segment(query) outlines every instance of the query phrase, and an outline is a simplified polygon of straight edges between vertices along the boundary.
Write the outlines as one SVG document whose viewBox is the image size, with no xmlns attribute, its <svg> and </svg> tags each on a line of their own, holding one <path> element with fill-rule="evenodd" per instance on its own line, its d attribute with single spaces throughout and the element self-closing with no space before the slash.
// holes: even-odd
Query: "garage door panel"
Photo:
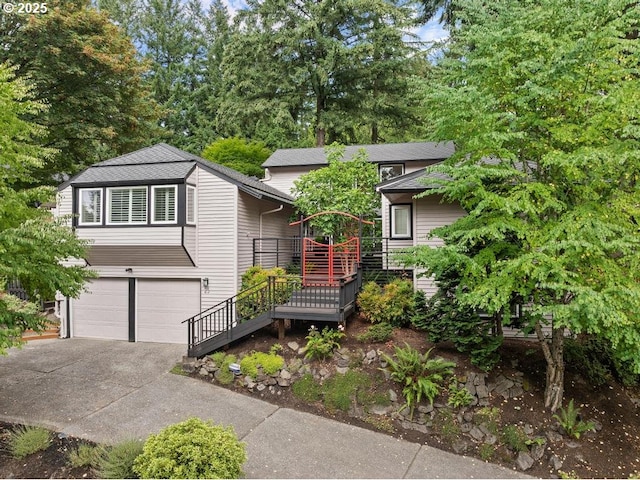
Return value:
<svg viewBox="0 0 640 480">
<path fill-rule="evenodd" d="M 101 338 L 123 340 L 128 340 L 128 279 L 116 279 L 102 278 L 94 280 L 87 284 L 87 292 L 83 292 L 78 299 L 72 299 L 72 335 L 78 337 Z"/>
<path fill-rule="evenodd" d="M 200 280 L 161 280 L 139 279 L 137 283 L 137 341 L 187 344 L 187 325 L 182 323 L 186 319 L 200 312 Z"/>
</svg>

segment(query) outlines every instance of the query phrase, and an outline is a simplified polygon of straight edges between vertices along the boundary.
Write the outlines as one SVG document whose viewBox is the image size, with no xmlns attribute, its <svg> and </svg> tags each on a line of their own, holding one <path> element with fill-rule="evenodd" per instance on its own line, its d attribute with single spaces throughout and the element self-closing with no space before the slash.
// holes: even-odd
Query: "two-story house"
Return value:
<svg viewBox="0 0 640 480">
<path fill-rule="evenodd" d="M 187 343 L 185 319 L 236 294 L 240 286 L 240 277 L 253 263 L 253 239 L 263 236 L 282 237 L 292 235 L 295 230 L 287 225 L 292 212 L 292 198 L 269 185 L 165 144 L 160 144 L 95 164 L 59 186 L 57 216 L 70 215 L 69 224 L 80 238 L 91 240 L 92 244 L 84 261 L 99 275 L 78 299 L 60 299 L 61 335 L 141 341 Z"/>
</svg>

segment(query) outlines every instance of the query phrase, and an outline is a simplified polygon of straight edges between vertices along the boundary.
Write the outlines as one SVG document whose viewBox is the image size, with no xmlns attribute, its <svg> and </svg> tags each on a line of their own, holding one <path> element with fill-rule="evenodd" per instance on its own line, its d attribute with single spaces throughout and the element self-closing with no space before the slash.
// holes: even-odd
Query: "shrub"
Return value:
<svg viewBox="0 0 640 480">
<path fill-rule="evenodd" d="M 80 444 L 78 447 L 70 451 L 68 456 L 70 465 L 74 468 L 85 467 L 98 467 L 101 461 L 104 450 L 100 447 L 87 444 Z"/>
<path fill-rule="evenodd" d="M 136 458 L 142 454 L 144 442 L 137 440 L 127 440 L 108 448 L 102 457 L 97 468 L 97 474 L 98 478 L 111 479 L 118 479 L 139 478 L 138 474 L 134 471 L 134 463 Z"/>
<path fill-rule="evenodd" d="M 292 292 L 300 285 L 300 281 L 299 277 L 287 275 L 286 271 L 282 268 L 276 267 L 265 269 L 260 266 L 252 266 L 242 275 L 241 282 L 241 292 L 237 298 L 236 309 L 239 322 L 251 319 L 267 311 L 270 307 L 272 302 L 279 304 L 286 303 L 291 296 Z M 276 277 L 275 287 L 274 291 L 269 291 L 263 288 L 268 277 Z"/>
<path fill-rule="evenodd" d="M 156 435 L 152 435 L 145 441 L 142 454 L 134 461 L 134 471 L 142 478 L 239 478 L 242 474 L 242 466 L 246 460 L 245 444 L 239 441 L 232 427 L 215 426 L 210 422 L 205 422 L 196 418 L 191 418 L 186 421 L 169 426 Z"/>
<path fill-rule="evenodd" d="M 421 354 L 414 348 L 406 344 L 405 348 L 395 347 L 395 360 L 384 353 L 381 357 L 387 362 L 391 371 L 391 378 L 403 385 L 403 393 L 412 418 L 415 407 L 425 396 L 432 405 L 435 398 L 440 392 L 441 386 L 444 381 L 445 377 L 452 375 L 455 362 L 448 361 L 442 358 L 428 358 L 433 348 L 428 350 L 425 354 Z"/>
<path fill-rule="evenodd" d="M 10 444 L 10 449 L 12 456 L 19 458 L 23 458 L 31 454 L 41 451 L 46 450 L 50 444 L 51 440 L 51 432 L 41 427 L 27 426 L 19 426 L 11 433 Z"/>
<path fill-rule="evenodd" d="M 307 342 L 305 349 L 305 358 L 312 359 L 323 359 L 332 354 L 333 350 L 340 347 L 339 341 L 346 335 L 343 332 L 344 327 L 340 324 L 337 330 L 330 329 L 329 327 L 324 327 L 321 333 L 317 328 L 312 325 L 307 336 L 306 335 Z"/>
<path fill-rule="evenodd" d="M 580 419 L 580 409 L 573 406 L 575 400 L 571 399 L 566 409 L 561 407 L 560 412 L 552 417 L 558 420 L 565 431 L 570 436 L 579 439 L 582 433 L 593 430 L 595 426 L 593 422 L 585 422 Z"/>
<path fill-rule="evenodd" d="M 274 353 L 254 352 L 242 358 L 240 365 L 241 372 L 245 375 L 251 376 L 255 380 L 257 377 L 259 367 L 262 367 L 263 372 L 268 375 L 273 375 L 283 368 L 284 364 L 284 358 L 281 356 Z"/>
<path fill-rule="evenodd" d="M 366 332 L 361 334 L 356 337 L 358 341 L 363 342 L 383 343 L 389 340 L 392 336 L 394 331 L 394 327 L 390 324 L 386 323 L 378 323 L 371 326 L 367 328 Z"/>
<path fill-rule="evenodd" d="M 358 296 L 358 305 L 363 316 L 372 323 L 388 323 L 397 327 L 401 327 L 408 324 L 413 313 L 414 303 L 414 293 L 412 281 L 399 279 L 395 279 L 383 287 L 373 282 L 367 283 Z"/>
<path fill-rule="evenodd" d="M 502 336 L 494 336 L 490 333 L 493 325 L 493 319 L 481 318 L 472 308 L 461 305 L 456 296 L 459 284 L 459 274 L 452 269 L 437 276 L 438 291 L 427 301 L 424 307 L 418 307 L 418 312 L 412 318 L 412 323 L 416 328 L 425 330 L 430 341 L 436 343 L 450 340 L 459 351 L 469 354 L 471 362 L 479 368 L 485 371 L 491 371 L 500 360 L 499 349 L 502 344 Z"/>
</svg>

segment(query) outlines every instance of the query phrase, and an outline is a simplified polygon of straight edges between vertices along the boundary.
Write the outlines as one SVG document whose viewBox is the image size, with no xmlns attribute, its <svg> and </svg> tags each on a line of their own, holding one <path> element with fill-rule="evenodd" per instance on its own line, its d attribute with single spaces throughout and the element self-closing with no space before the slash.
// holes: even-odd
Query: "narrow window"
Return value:
<svg viewBox="0 0 640 480">
<path fill-rule="evenodd" d="M 79 225 L 97 225 L 101 224 L 102 218 L 102 189 L 81 189 L 80 194 Z"/>
<path fill-rule="evenodd" d="M 154 186 L 152 189 L 152 223 L 176 223 L 176 198 L 177 186 Z"/>
<path fill-rule="evenodd" d="M 109 196 L 108 209 L 108 224 L 142 224 L 147 223 L 147 187 L 132 187 L 130 188 L 112 188 L 108 190 Z"/>
<path fill-rule="evenodd" d="M 380 181 L 383 182 L 390 179 L 400 176 L 404 174 L 404 164 L 386 164 L 384 165 L 380 165 L 379 168 Z"/>
<path fill-rule="evenodd" d="M 186 224 L 196 224 L 196 188 L 187 184 L 186 191 L 187 196 L 186 201 Z"/>
<path fill-rule="evenodd" d="M 391 205 L 391 237 L 395 239 L 403 238 L 407 239 L 412 237 L 412 208 L 410 204 L 403 204 L 401 205 Z"/>
</svg>

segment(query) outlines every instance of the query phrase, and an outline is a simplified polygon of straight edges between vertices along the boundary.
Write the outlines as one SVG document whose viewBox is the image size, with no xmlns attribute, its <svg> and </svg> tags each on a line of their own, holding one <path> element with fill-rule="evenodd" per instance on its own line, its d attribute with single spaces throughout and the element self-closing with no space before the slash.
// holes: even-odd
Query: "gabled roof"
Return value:
<svg viewBox="0 0 640 480">
<path fill-rule="evenodd" d="M 450 157 L 455 151 L 453 142 L 417 142 L 413 143 L 381 144 L 368 145 L 346 146 L 344 160 L 350 160 L 359 149 L 364 148 L 367 152 L 369 161 L 376 163 L 387 163 L 426 160 L 443 160 Z M 282 149 L 277 150 L 261 165 L 266 168 L 273 167 L 324 165 L 328 164 L 324 148 L 320 147 L 310 148 Z"/>
<path fill-rule="evenodd" d="M 184 181 L 197 165 L 201 168 L 233 184 L 237 185 L 240 190 L 258 198 L 267 197 L 277 201 L 290 204 L 294 201 L 292 197 L 270 186 L 230 168 L 214 163 L 192 154 L 163 143 L 159 143 L 153 146 L 145 148 L 95 164 L 80 173 L 59 186 L 59 191 L 70 185 L 77 187 L 86 187 L 94 185 L 106 186 L 168 183 Z"/>
</svg>

